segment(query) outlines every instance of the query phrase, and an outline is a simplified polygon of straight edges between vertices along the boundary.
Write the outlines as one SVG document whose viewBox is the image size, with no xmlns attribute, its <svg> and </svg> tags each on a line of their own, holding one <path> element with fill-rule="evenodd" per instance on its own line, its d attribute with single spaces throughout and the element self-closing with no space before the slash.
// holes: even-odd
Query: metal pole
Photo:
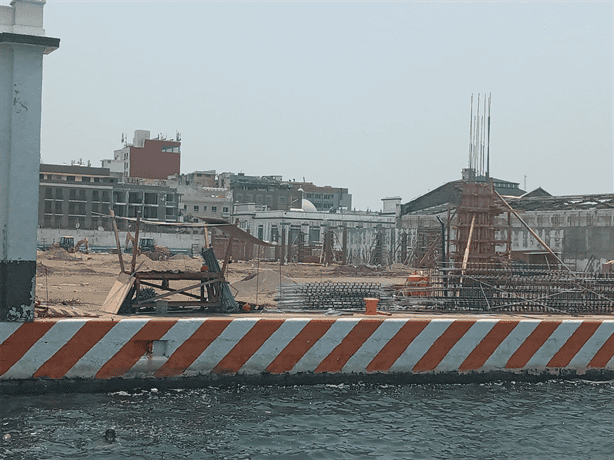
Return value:
<svg viewBox="0 0 614 460">
<path fill-rule="evenodd" d="M 486 176 L 488 179 L 490 172 L 490 157 L 489 153 L 490 149 L 490 126 L 491 114 L 490 116 L 491 110 L 491 94 L 489 94 L 488 103 L 488 125 L 487 129 L 488 129 L 487 151 L 487 167 Z"/>
<path fill-rule="evenodd" d="M 445 229 L 445 225 L 443 221 L 441 220 L 439 216 L 435 216 L 440 223 L 441 227 L 441 236 L 442 264 L 443 267 L 446 263 L 446 248 Z"/>
<path fill-rule="evenodd" d="M 549 247 L 531 228 L 507 202 L 496 190 L 494 192 L 508 209 L 518 218 L 521 223 L 538 242 L 563 266 L 571 273 L 573 273 L 571 269 L 552 251 Z"/>
</svg>

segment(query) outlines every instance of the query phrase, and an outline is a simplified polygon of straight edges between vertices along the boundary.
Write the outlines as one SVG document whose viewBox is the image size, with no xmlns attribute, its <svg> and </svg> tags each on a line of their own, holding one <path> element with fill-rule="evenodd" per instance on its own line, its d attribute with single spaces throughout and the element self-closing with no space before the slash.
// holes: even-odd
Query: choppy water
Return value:
<svg viewBox="0 0 614 460">
<path fill-rule="evenodd" d="M 118 392 L 106 394 L 70 394 L 35 396 L 0 397 L 0 435 L 10 439 L 0 439 L 0 458 L 25 458 L 40 459 L 63 458 L 197 459 L 208 458 L 248 459 L 399 459 L 403 458 L 470 459 L 614 459 L 614 383 L 568 382 L 552 381 L 543 383 L 503 383 L 460 385 L 319 385 L 315 386 L 207 388 L 196 390 Z M 103 436 L 108 428 L 116 429 L 116 442 L 106 442 Z"/>
</svg>

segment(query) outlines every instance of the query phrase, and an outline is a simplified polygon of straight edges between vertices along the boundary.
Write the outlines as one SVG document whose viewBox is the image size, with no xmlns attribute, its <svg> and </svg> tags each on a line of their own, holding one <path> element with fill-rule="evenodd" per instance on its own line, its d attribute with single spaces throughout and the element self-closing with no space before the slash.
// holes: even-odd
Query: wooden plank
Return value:
<svg viewBox="0 0 614 460">
<path fill-rule="evenodd" d="M 183 272 L 175 273 L 167 272 L 137 271 L 134 276 L 140 280 L 193 280 L 216 279 L 223 280 L 223 278 L 219 272 Z"/>
<path fill-rule="evenodd" d="M 152 302 L 176 294 L 182 294 L 186 291 L 192 290 L 197 288 L 201 286 L 206 286 L 215 283 L 220 282 L 220 280 L 212 280 L 210 281 L 205 281 L 201 283 L 175 290 L 169 289 L 170 292 L 167 292 L 148 299 L 136 302 L 132 305 L 141 305 L 145 303 Z"/>
<path fill-rule="evenodd" d="M 138 253 L 140 248 L 139 241 L 139 231 L 140 217 L 140 213 L 137 213 L 136 227 L 135 232 L 135 237 L 133 245 L 133 250 L 131 266 L 131 273 L 134 273 L 135 271 L 136 262 Z"/>
<path fill-rule="evenodd" d="M 112 218 L 113 228 L 114 233 L 115 237 L 119 260 L 121 272 L 125 272 L 124 264 L 120 242 L 118 234 L 117 224 L 116 223 L 114 211 L 110 208 L 110 214 Z"/>
<path fill-rule="evenodd" d="M 120 273 L 117 279 L 108 294 L 102 306 L 102 310 L 107 313 L 117 314 L 124 300 L 135 282 L 135 278 L 125 273 Z"/>
</svg>

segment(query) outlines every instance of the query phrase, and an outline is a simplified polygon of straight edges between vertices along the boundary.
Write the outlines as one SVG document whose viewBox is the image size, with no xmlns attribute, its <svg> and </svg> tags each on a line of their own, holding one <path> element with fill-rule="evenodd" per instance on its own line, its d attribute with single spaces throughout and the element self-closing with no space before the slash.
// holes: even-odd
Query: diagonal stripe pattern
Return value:
<svg viewBox="0 0 614 460">
<path fill-rule="evenodd" d="M 163 378 L 201 375 L 280 374 L 356 374 L 381 373 L 432 374 L 446 372 L 458 373 L 500 371 L 515 373 L 522 371 L 549 372 L 555 369 L 570 369 L 582 373 L 594 368 L 614 371 L 614 320 L 517 320 L 493 319 L 470 320 L 445 318 L 429 319 L 422 318 L 305 318 L 272 319 L 256 317 L 231 318 L 157 319 L 128 319 L 117 321 L 74 319 L 17 324 L 0 322 L 0 380 L 77 378 L 82 379 L 132 378 L 136 375 L 148 378 Z"/>
</svg>

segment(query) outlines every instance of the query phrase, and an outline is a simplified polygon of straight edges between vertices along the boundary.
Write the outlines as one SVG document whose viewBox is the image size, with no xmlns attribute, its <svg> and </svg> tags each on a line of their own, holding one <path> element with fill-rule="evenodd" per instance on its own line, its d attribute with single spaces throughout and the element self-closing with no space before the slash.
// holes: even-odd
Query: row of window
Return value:
<svg viewBox="0 0 614 460">
<path fill-rule="evenodd" d="M 68 199 L 75 201 L 87 201 L 86 189 L 72 189 L 45 187 L 45 200 L 63 200 L 67 192 L 68 194 Z M 92 190 L 92 195 L 91 200 L 95 202 L 110 202 L 110 190 L 105 190 L 101 191 L 97 190 Z"/>
<path fill-rule="evenodd" d="M 308 193 L 306 194 L 305 195 L 306 199 L 310 200 L 314 199 L 318 199 L 331 200 L 335 197 L 331 194 L 320 194 Z"/>
<path fill-rule="evenodd" d="M 78 182 L 76 181 L 85 182 L 89 182 L 100 183 L 98 182 L 107 183 L 115 183 L 116 179 L 111 177 L 84 176 L 67 175 L 55 174 L 49 174 L 39 173 L 39 179 L 42 180 L 46 179 L 49 180 L 61 180 L 69 182 Z"/>
<path fill-rule="evenodd" d="M 272 206 L 274 200 L 272 195 L 268 195 L 256 194 L 254 199 L 254 194 L 250 193 L 246 193 L 245 195 L 238 193 L 236 196 L 236 202 L 241 203 L 254 203 L 260 205 L 265 205 Z M 284 205 L 288 203 L 288 197 L 284 195 L 280 196 L 279 195 L 277 200 L 279 205 Z"/>
<path fill-rule="evenodd" d="M 44 214 L 63 214 L 63 201 L 46 201 L 44 205 Z M 75 215 L 86 215 L 86 203 L 74 202 L 68 202 L 68 214 Z M 108 205 L 101 203 L 91 203 L 91 213 L 100 213 L 104 214 L 108 213 Z"/>
<path fill-rule="evenodd" d="M 193 205 L 193 212 L 200 212 L 201 205 Z M 211 212 L 213 213 L 217 213 L 218 211 L 218 207 L 216 206 L 211 206 Z M 223 207 L 221 212 L 228 213 L 229 211 L 229 207 Z M 202 211 L 205 212 L 207 211 L 207 207 L 208 206 L 204 205 L 202 207 Z M 186 211 L 188 210 L 188 206 L 184 204 L 184 210 Z"/>
</svg>

